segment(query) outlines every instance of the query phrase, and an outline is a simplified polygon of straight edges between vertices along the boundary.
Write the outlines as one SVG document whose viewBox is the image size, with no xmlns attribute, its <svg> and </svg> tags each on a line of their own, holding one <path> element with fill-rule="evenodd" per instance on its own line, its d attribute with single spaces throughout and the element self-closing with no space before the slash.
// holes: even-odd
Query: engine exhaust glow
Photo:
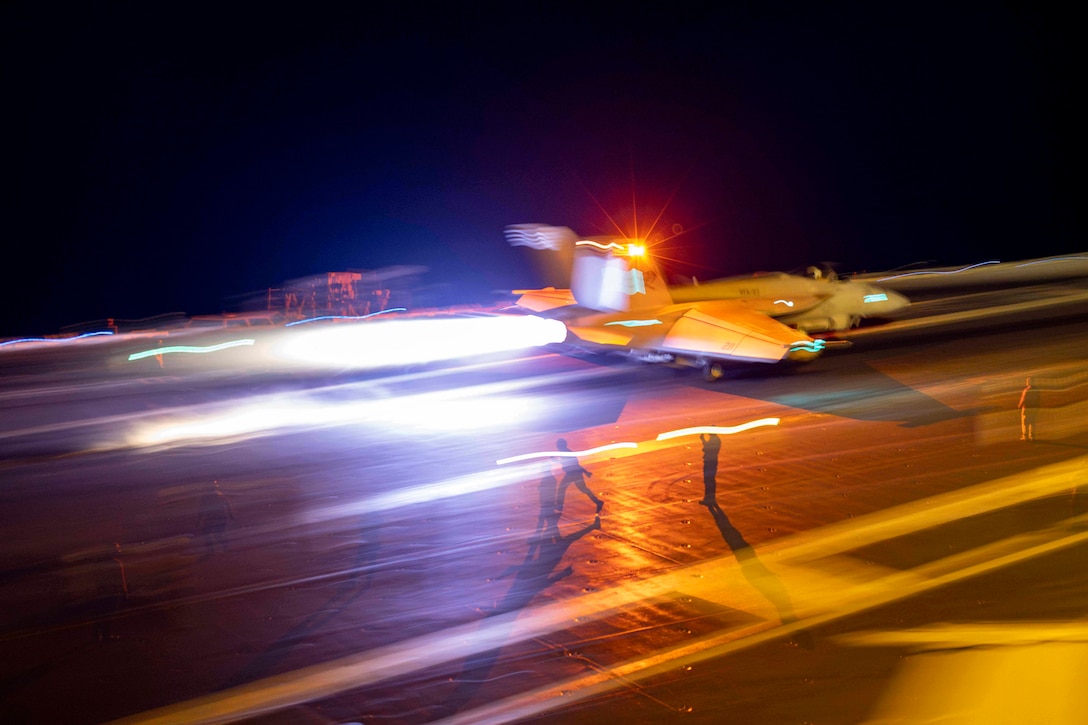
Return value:
<svg viewBox="0 0 1088 725">
<path fill-rule="evenodd" d="M 532 316 L 507 315 L 503 316 L 416 319 L 361 322 L 357 324 L 340 324 L 318 329 L 297 329 L 274 345 L 272 356 L 288 362 L 323 367 L 366 369 L 441 361 L 523 349 L 561 342 L 566 339 L 566 329 L 561 322 Z"/>
</svg>

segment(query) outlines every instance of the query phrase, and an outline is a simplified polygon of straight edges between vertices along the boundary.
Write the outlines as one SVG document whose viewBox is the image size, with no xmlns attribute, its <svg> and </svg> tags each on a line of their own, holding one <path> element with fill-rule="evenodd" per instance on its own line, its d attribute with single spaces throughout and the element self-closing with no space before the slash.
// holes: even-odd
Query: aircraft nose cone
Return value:
<svg viewBox="0 0 1088 725">
<path fill-rule="evenodd" d="M 904 309 L 910 305 L 910 300 L 905 296 L 899 293 L 885 289 L 885 293 L 888 297 L 888 312 L 895 312 Z"/>
</svg>

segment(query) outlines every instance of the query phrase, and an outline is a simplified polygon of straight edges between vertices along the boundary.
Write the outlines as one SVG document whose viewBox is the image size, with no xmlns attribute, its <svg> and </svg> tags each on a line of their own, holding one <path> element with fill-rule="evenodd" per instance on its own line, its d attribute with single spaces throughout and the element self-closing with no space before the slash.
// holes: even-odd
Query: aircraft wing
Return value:
<svg viewBox="0 0 1088 725">
<path fill-rule="evenodd" d="M 534 290 L 514 290 L 513 293 L 519 295 L 515 304 L 532 312 L 541 312 L 574 305 L 576 301 L 570 289 L 557 289 L 549 287 L 544 289 Z"/>
<path fill-rule="evenodd" d="M 582 342 L 606 348 L 626 349 L 642 353 L 662 353 L 688 358 L 773 363 L 786 359 L 805 360 L 817 357 L 824 344 L 782 324 L 736 300 L 714 300 L 672 305 L 655 310 L 641 310 L 634 312 L 594 314 L 567 320 L 568 331 Z"/>
</svg>

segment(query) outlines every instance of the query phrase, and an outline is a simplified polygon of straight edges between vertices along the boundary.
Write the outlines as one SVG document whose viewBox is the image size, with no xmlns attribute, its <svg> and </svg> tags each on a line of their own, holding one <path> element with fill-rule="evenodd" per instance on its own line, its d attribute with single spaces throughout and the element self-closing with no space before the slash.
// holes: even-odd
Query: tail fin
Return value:
<svg viewBox="0 0 1088 725">
<path fill-rule="evenodd" d="M 673 303 L 664 278 L 656 264 L 646 254 L 645 245 L 637 243 L 623 243 L 611 240 L 582 240 L 575 243 L 571 283 L 571 290 L 576 301 L 581 306 L 604 312 L 623 312 L 662 307 Z"/>
<path fill-rule="evenodd" d="M 528 255 L 528 261 L 537 268 L 538 276 L 544 285 L 567 289 L 570 285 L 570 273 L 573 263 L 574 243 L 580 238 L 569 228 L 537 223 L 526 224 L 508 225 L 504 233 L 509 245 L 516 247 L 527 247 L 540 252 Z"/>
<path fill-rule="evenodd" d="M 511 246 L 523 246 L 557 253 L 558 259 L 567 261 L 570 271 L 570 288 L 576 302 L 583 307 L 604 312 L 621 312 L 660 308 L 673 303 L 662 272 L 647 255 L 645 245 L 637 241 L 617 238 L 595 239 L 580 239 L 570 228 L 539 224 L 519 224 L 506 226 L 505 235 Z"/>
</svg>

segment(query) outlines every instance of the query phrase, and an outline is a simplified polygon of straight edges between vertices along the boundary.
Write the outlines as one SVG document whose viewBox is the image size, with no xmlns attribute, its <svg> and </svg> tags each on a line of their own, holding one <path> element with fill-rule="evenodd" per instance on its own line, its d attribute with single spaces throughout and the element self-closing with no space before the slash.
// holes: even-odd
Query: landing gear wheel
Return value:
<svg viewBox="0 0 1088 725">
<path fill-rule="evenodd" d="M 703 365 L 703 373 L 704 379 L 710 382 L 714 382 L 719 380 L 724 376 L 725 371 L 721 363 L 715 362 L 708 362 Z"/>
</svg>

